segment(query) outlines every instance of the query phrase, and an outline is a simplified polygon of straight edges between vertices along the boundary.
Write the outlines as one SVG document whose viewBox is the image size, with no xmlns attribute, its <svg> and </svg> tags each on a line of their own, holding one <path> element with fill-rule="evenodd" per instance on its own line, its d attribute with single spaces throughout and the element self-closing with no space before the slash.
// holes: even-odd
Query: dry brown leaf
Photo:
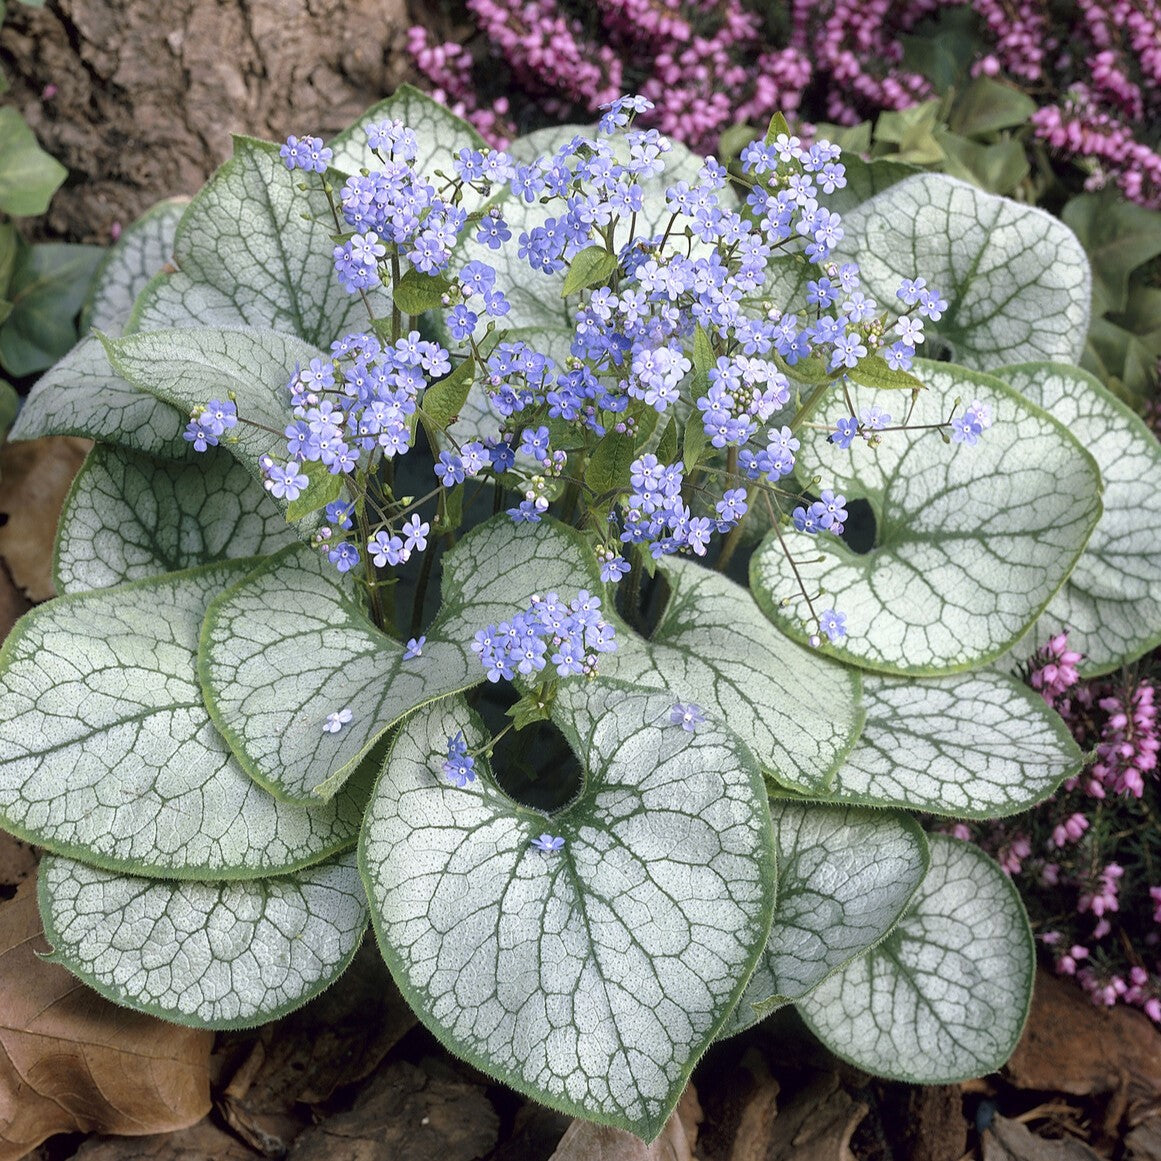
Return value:
<svg viewBox="0 0 1161 1161">
<path fill-rule="evenodd" d="M 549 1161 L 692 1161 L 698 1126 L 703 1116 L 692 1084 L 687 1086 L 676 1109 L 667 1122 L 658 1138 L 650 1145 L 627 1131 L 575 1119 L 560 1141 Z"/>
<path fill-rule="evenodd" d="M 1027 1028 L 1006 1070 L 1008 1079 L 1019 1088 L 1087 1096 L 1124 1090 L 1132 1104 L 1153 1100 L 1161 1090 L 1161 1034 L 1142 1013 L 1119 1006 L 1111 1010 L 1095 1007 L 1076 984 L 1040 970 L 1036 978 L 1032 1009 Z"/>
<path fill-rule="evenodd" d="M 836 1074 L 831 1073 L 818 1078 L 797 1094 L 791 1102 L 783 1106 L 773 1124 L 767 1156 L 770 1161 L 856 1161 L 850 1149 L 850 1141 L 855 1129 L 869 1110 L 866 1104 L 852 1100 L 842 1087 Z"/>
<path fill-rule="evenodd" d="M 36 848 L 4 832 L 0 832 L 0 900 L 11 899 L 19 885 L 34 875 L 39 857 Z"/>
<path fill-rule="evenodd" d="M 96 1137 L 86 1140 L 73 1156 L 72 1161 L 255 1161 L 255 1154 L 245 1145 L 215 1125 L 207 1118 L 190 1127 L 172 1132 L 132 1138 Z"/>
<path fill-rule="evenodd" d="M 420 1068 L 405 1062 L 396 1062 L 379 1071 L 357 1099 L 351 1111 L 330 1117 L 299 1135 L 288 1155 L 289 1161 L 471 1161 L 491 1153 L 499 1135 L 499 1117 L 480 1086 L 454 1078 L 432 1076 Z"/>
<path fill-rule="evenodd" d="M 0 561 L 0 644 L 5 639 L 15 623 L 30 607 L 30 603 L 15 585 L 2 561 Z"/>
<path fill-rule="evenodd" d="M 1126 1161 L 1161 1161 L 1161 1116 L 1153 1116 L 1130 1131 L 1124 1139 Z"/>
<path fill-rule="evenodd" d="M 1072 1137 L 1050 1140 L 1034 1134 L 1021 1123 L 997 1115 L 982 1136 L 983 1156 L 984 1161 L 1104 1161 L 1100 1154 L 1081 1141 Z"/>
<path fill-rule="evenodd" d="M 51 569 L 55 533 L 65 495 L 85 456 L 92 445 L 91 441 L 70 437 L 47 437 L 42 439 L 4 444 L 0 449 L 0 557 L 5 560 L 13 580 L 33 602 L 42 601 L 55 595 Z"/>
<path fill-rule="evenodd" d="M 22 885 L 13 899 L 0 905 L 0 1161 L 15 1161 L 54 1133 L 76 1131 L 142 1135 L 190 1126 L 209 1111 L 209 1055 L 213 1034 L 204 1031 L 181 1028 L 112 1004 L 84 985 L 63 968 L 37 958 L 45 949 L 32 879 Z"/>
</svg>

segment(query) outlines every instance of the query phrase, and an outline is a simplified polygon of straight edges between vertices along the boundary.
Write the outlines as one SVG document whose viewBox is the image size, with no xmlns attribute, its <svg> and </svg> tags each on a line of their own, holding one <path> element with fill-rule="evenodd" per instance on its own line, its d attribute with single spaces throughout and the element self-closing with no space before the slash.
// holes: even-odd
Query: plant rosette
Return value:
<svg viewBox="0 0 1161 1161">
<path fill-rule="evenodd" d="M 1091 275 L 1070 231 L 1048 216 L 934 174 L 908 178 L 836 215 L 825 202 L 846 180 L 837 149 L 792 138 L 778 117 L 735 175 L 632 123 L 640 98 L 615 101 L 597 129 L 546 130 L 497 153 L 442 107 L 406 88 L 333 140 L 236 141 L 235 155 L 186 207 L 169 206 L 125 232 L 101 273 L 89 336 L 40 381 L 15 423 L 14 438 L 69 432 L 96 439 L 62 515 L 54 567 L 61 597 L 23 618 L 0 653 L 0 821 L 45 849 L 39 900 L 55 959 L 119 1003 L 210 1029 L 258 1025 L 304 1002 L 346 969 L 367 925 L 417 1016 L 458 1056 L 556 1109 L 656 1137 L 704 1049 L 791 1003 L 829 1047 L 870 1072 L 940 1083 L 995 1070 L 1013 1049 L 1028 1009 L 1034 954 L 1021 903 L 998 866 L 972 847 L 924 834 L 912 814 L 985 819 L 1024 810 L 1080 770 L 1081 754 L 1057 715 L 1010 673 L 1012 651 L 1045 624 L 1077 624 L 1094 667 L 1111 668 L 1157 643 L 1132 607 L 1159 602 L 1157 528 L 1136 518 L 1156 486 L 1156 459 L 1143 426 L 1073 364 L 1085 343 Z M 579 772 L 575 788 L 510 758 L 527 739 Z M 960 361 L 922 361 L 925 341 Z"/>
</svg>

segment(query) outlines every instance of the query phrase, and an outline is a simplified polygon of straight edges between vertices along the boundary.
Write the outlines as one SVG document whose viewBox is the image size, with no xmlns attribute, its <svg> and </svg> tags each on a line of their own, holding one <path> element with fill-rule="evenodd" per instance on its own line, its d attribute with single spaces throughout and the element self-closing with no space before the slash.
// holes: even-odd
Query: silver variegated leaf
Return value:
<svg viewBox="0 0 1161 1161">
<path fill-rule="evenodd" d="M 884 942 L 827 979 L 796 1005 L 809 1026 L 835 1054 L 874 1074 L 915 1083 L 953 1083 L 993 1072 L 1005 1063 L 1015 1047 L 1029 1010 L 1036 955 L 1022 903 L 1014 886 L 993 861 L 975 846 L 937 835 L 930 837 L 931 866 L 907 913 Z"/>
<path fill-rule="evenodd" d="M 110 445 L 95 446 L 72 484 L 58 527 L 54 572 L 60 593 L 102 588 L 223 560 L 265 556 L 299 540 L 275 502 L 227 452 L 219 448 L 185 461 L 161 460 Z"/>
<path fill-rule="evenodd" d="M 49 849 L 109 869 L 162 878 L 257 878 L 292 870 L 320 860 L 353 844 L 361 817 L 360 804 L 350 793 L 312 807 L 280 802 L 248 778 L 210 722 L 195 672 L 198 635 L 208 602 L 254 565 L 245 561 L 213 565 L 91 593 L 62 597 L 29 613 L 11 633 L 0 651 L 0 699 L 6 710 L 0 725 L 0 826 Z"/>
<path fill-rule="evenodd" d="M 332 257 L 334 225 L 316 177 L 286 170 L 277 145 L 236 136 L 234 156 L 222 166 L 189 205 L 178 227 L 175 242 L 176 272 L 159 275 L 144 290 L 135 306 L 128 330 L 145 331 L 176 327 L 269 327 L 325 348 L 343 332 L 366 329 L 370 322 L 362 297 L 346 293 L 335 276 Z M 391 310 L 386 292 L 372 292 L 372 302 L 378 317 Z M 306 176 L 317 186 L 313 197 L 297 189 Z"/>
<path fill-rule="evenodd" d="M 1098 462 L 1103 482 L 1103 513 L 1077 565 L 1034 626 L 1019 643 L 1024 659 L 1065 627 L 1069 629 L 1069 646 L 1086 654 L 1081 669 L 1087 676 L 1105 673 L 1154 649 L 1161 641 L 1161 446 L 1142 420 L 1104 388 L 1095 377 L 1075 367 L 1056 364 L 1024 364 L 999 371 L 1011 386 L 1066 425 Z"/>
<path fill-rule="evenodd" d="M 189 198 L 170 198 L 156 204 L 124 230 L 117 242 L 109 251 L 97 272 L 81 317 L 81 331 L 86 334 L 91 327 L 111 337 L 119 336 L 131 315 L 136 296 L 173 256 L 177 225 L 189 202 Z"/>
<path fill-rule="evenodd" d="M 1040 695 L 1009 675 L 987 672 L 924 680 L 865 675 L 863 687 L 866 718 L 860 738 L 839 769 L 830 788 L 831 798 L 877 806 L 894 806 L 963 818 L 995 818 L 1025 810 L 1052 794 L 1063 779 L 1079 773 L 1083 756 L 1059 714 L 1047 707 Z"/>
<path fill-rule="evenodd" d="M 873 547 L 861 555 L 833 536 L 784 531 L 785 542 L 798 561 L 807 586 L 825 590 L 821 608 L 832 605 L 847 615 L 847 635 L 833 650 L 845 660 L 869 670 L 920 675 L 969 669 L 1001 655 L 1029 626 L 1068 577 L 1100 515 L 1100 476 L 1093 459 L 1061 425 L 996 379 L 943 364 L 924 363 L 916 369 L 929 388 L 921 393 L 910 422 L 917 425 L 942 423 L 950 399 L 977 400 L 990 407 L 995 421 L 975 445 L 946 445 L 934 432 L 892 433 L 875 449 L 860 441 L 844 452 L 819 431 L 803 438 L 801 470 L 821 476 L 822 486 L 844 491 L 848 500 L 865 497 L 873 511 L 876 529 Z M 751 585 L 758 602 L 784 633 L 803 641 L 811 631 L 793 570 L 777 538 L 769 535 L 751 563 Z M 856 410 L 883 400 L 881 392 L 850 388 Z"/>
<path fill-rule="evenodd" d="M 394 977 L 417 1014 L 452 1051 L 549 1106 L 653 1138 L 676 1104 L 693 1064 L 727 1017 L 767 938 L 774 887 L 774 850 L 760 771 L 730 733 L 707 724 L 693 735 L 669 723 L 670 698 L 598 680 L 574 692 L 566 734 L 585 770 L 585 787 L 574 801 L 551 817 L 522 806 L 497 789 L 482 756 L 478 779 L 459 790 L 440 772 L 449 736 L 461 731 L 472 748 L 485 741 L 476 717 L 457 699 L 445 700 L 418 711 L 404 722 L 369 806 L 359 851 L 376 933 Z M 542 831 L 564 838 L 563 850 L 546 855 L 531 845 Z"/>
<path fill-rule="evenodd" d="M 779 873 L 778 898 L 767 947 L 722 1034 L 733 1035 L 752 1025 L 777 1007 L 803 997 L 831 973 L 881 941 L 893 928 L 925 876 L 929 863 L 926 839 L 918 825 L 907 816 L 858 808 L 818 806 L 775 799 L 769 804 L 775 832 Z"/>
<path fill-rule="evenodd" d="M 181 882 L 149 879 L 103 870 L 63 857 L 46 857 L 39 866 L 38 891 L 46 938 L 54 949 L 50 958 L 117 1003 L 184 1025 L 219 1029 L 247 1027 L 272 1020 L 304 1004 L 329 985 L 348 967 L 367 926 L 368 911 L 353 851 L 331 860 L 279 878 L 232 882 Z"/>
<path fill-rule="evenodd" d="M 846 236 L 835 255 L 858 261 L 864 290 L 890 310 L 904 309 L 895 294 L 902 279 L 922 276 L 947 299 L 949 309 L 927 327 L 949 348 L 952 361 L 985 370 L 1028 360 L 1075 362 L 1082 353 L 1090 318 L 1091 270 L 1083 247 L 1069 228 L 1044 210 L 991 194 L 965 182 L 941 174 L 921 173 L 901 180 L 852 209 L 842 220 Z"/>
</svg>

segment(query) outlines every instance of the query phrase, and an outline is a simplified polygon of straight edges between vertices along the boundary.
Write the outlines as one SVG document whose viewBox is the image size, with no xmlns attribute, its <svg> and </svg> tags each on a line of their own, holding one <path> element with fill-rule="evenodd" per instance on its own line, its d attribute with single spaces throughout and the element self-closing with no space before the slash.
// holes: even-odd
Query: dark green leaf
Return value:
<svg viewBox="0 0 1161 1161">
<path fill-rule="evenodd" d="M 406 314 L 416 316 L 442 305 L 442 298 L 450 289 L 450 283 L 443 277 L 429 275 L 412 268 L 406 272 L 394 287 L 393 300 L 396 306 Z"/>
<path fill-rule="evenodd" d="M 617 268 L 618 262 L 616 255 L 609 252 L 602 246 L 594 245 L 579 252 L 573 259 L 566 275 L 561 291 L 561 297 L 566 297 L 584 288 L 597 286 L 606 283 L 608 279 Z"/>
<path fill-rule="evenodd" d="M 300 465 L 303 472 L 308 476 L 310 483 L 297 499 L 288 504 L 286 515 L 289 521 L 297 521 L 338 499 L 342 493 L 344 477 L 339 473 L 331 474 L 322 462 L 307 462 Z"/>
<path fill-rule="evenodd" d="M 48 368 L 77 342 L 77 331 L 74 321 L 86 297 L 93 274 L 103 255 L 102 247 L 59 243 L 20 246 L 8 294 L 14 308 L 0 331 L 0 362 L 11 375 L 21 376 Z"/>
<path fill-rule="evenodd" d="M 671 416 L 662 434 L 655 453 L 659 462 L 663 464 L 669 464 L 675 461 L 678 449 L 678 436 L 676 418 Z M 697 420 L 691 418 L 692 423 Z"/>
<path fill-rule="evenodd" d="M 517 732 L 536 722 L 550 719 L 552 705 L 555 698 L 555 693 L 548 693 L 543 690 L 536 690 L 522 696 L 505 714 L 513 720 Z"/>
<path fill-rule="evenodd" d="M 940 128 L 936 130 L 935 137 L 945 154 L 944 171 L 950 175 L 969 181 L 989 192 L 1004 195 L 1011 193 L 1029 173 L 1030 167 L 1023 144 L 1014 139 L 984 145 Z"/>
<path fill-rule="evenodd" d="M 15 418 L 19 405 L 19 397 L 12 385 L 5 380 L 0 379 L 0 439 L 2 439 Z"/>
<path fill-rule="evenodd" d="M 455 419 L 464 405 L 473 382 L 475 369 L 474 360 L 468 358 L 443 379 L 429 387 L 424 394 L 422 404 L 423 410 L 434 426 L 442 430 L 448 427 Z"/>
<path fill-rule="evenodd" d="M 1061 214 L 1062 219 L 1078 237 L 1089 257 L 1093 270 L 1093 305 L 1095 314 L 1124 311 L 1127 305 L 1129 277 L 1132 271 L 1161 253 L 1161 212 L 1147 210 L 1126 201 L 1118 194 L 1082 194 L 1066 203 Z"/>
<path fill-rule="evenodd" d="M 698 372 L 707 372 L 717 364 L 710 336 L 700 324 L 695 327 L 693 357 L 694 369 Z"/>
<path fill-rule="evenodd" d="M 19 237 L 12 223 L 0 223 L 0 299 L 7 299 L 7 290 L 13 274 L 20 247 Z"/>
<path fill-rule="evenodd" d="M 868 355 L 859 361 L 858 366 L 846 370 L 846 374 L 854 382 L 862 386 L 877 389 L 900 390 L 922 390 L 926 387 L 918 378 L 904 371 L 892 370 L 880 355 Z"/>
<path fill-rule="evenodd" d="M 774 143 L 779 135 L 783 135 L 790 136 L 790 129 L 787 121 L 784 115 L 780 112 L 776 112 L 770 120 L 765 139 L 767 145 Z"/>
<path fill-rule="evenodd" d="M 1021 127 L 1036 110 L 1037 106 L 1034 100 L 1018 88 L 981 75 L 973 79 L 954 102 L 949 118 L 949 126 L 955 133 L 968 137 L 990 134 L 1006 128 Z"/>
<path fill-rule="evenodd" d="M 66 178 L 67 170 L 48 154 L 41 149 L 32 131 L 14 107 L 0 108 L 0 210 L 14 216 L 30 216 L 44 213 L 53 195 Z"/>
<path fill-rule="evenodd" d="M 585 471 L 585 482 L 597 494 L 629 489 L 630 465 L 636 457 L 636 441 L 632 436 L 612 431 L 603 437 L 597 444 L 590 456 Z"/>
<path fill-rule="evenodd" d="M 700 461 L 707 444 L 707 440 L 700 412 L 691 415 L 686 425 L 683 441 L 683 461 L 686 473 L 691 472 Z"/>
</svg>

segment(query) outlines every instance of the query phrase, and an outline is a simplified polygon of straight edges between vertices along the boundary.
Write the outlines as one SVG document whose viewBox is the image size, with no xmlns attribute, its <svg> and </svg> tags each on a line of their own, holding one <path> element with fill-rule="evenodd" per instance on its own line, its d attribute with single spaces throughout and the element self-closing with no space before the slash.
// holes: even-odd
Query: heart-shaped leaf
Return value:
<svg viewBox="0 0 1161 1161">
<path fill-rule="evenodd" d="M 914 1083 L 952 1083 L 990 1073 L 1004 1064 L 1015 1047 L 1029 1010 L 1036 952 L 1016 887 L 979 848 L 941 836 L 930 836 L 931 866 L 907 913 L 884 942 L 827 979 L 796 1005 L 809 1027 L 838 1056 L 873 1074 Z"/>
<path fill-rule="evenodd" d="M 930 387 L 915 404 L 911 424 L 936 424 L 945 420 L 948 399 L 978 400 L 990 407 L 995 420 L 976 446 L 946 445 L 932 432 L 893 433 L 876 449 L 859 442 L 843 452 L 820 431 L 803 436 L 802 470 L 818 474 L 825 485 L 845 490 L 848 500 L 867 498 L 873 511 L 876 531 L 873 548 L 861 555 L 830 535 L 815 537 L 789 529 L 783 535 L 811 587 L 823 586 L 826 602 L 847 614 L 847 636 L 835 650 L 851 663 L 883 672 L 930 674 L 968 669 L 998 656 L 1026 630 L 1070 573 L 1100 515 L 1100 478 L 1094 460 L 1061 425 L 998 380 L 941 364 L 923 363 L 916 371 Z M 785 633 L 803 641 L 810 631 L 792 568 L 776 537 L 769 536 L 751 561 L 751 586 L 760 605 Z M 857 414 L 875 393 L 849 388 Z"/>
<path fill-rule="evenodd" d="M 1070 630 L 1070 646 L 1086 654 L 1082 669 L 1088 675 L 1106 673 L 1151 651 L 1161 640 L 1161 445 L 1139 417 L 1111 395 L 1094 377 L 1072 366 L 1028 364 L 1004 369 L 1001 374 L 1017 390 L 1065 424 L 1101 466 L 1103 512 L 1073 572 L 1024 639 L 1026 656 L 1063 628 Z"/>
<path fill-rule="evenodd" d="M 86 336 L 37 380 L 8 436 L 14 440 L 28 440 L 50 435 L 72 435 L 109 442 L 157 456 L 182 458 L 188 454 L 189 444 L 180 437 L 189 415 L 135 387 L 116 374 L 100 341 L 96 336 Z"/>
<path fill-rule="evenodd" d="M 828 975 L 882 940 L 895 925 L 925 876 L 929 863 L 926 840 L 920 827 L 907 816 L 855 808 L 803 805 L 775 799 L 769 804 L 775 833 L 779 874 L 777 903 L 767 947 L 722 1034 L 731 1036 L 754 1024 L 775 1008 L 806 995 Z"/>
<path fill-rule="evenodd" d="M 863 688 L 866 717 L 860 737 L 833 779 L 828 797 L 876 806 L 897 806 L 960 818 L 989 818 L 1011 815 L 1047 798 L 1064 779 L 1079 773 L 1083 756 L 1059 714 L 1049 709 L 1037 692 L 1006 674 L 986 672 L 920 680 L 865 674 Z"/>
<path fill-rule="evenodd" d="M 290 335 L 266 329 L 205 327 L 135 333 L 107 344 L 109 357 L 118 372 L 134 387 L 186 413 L 214 398 L 225 400 L 232 393 L 242 420 L 222 443 L 260 483 L 259 458 L 267 453 L 282 463 L 287 457 L 285 440 L 268 429 L 281 433 L 293 418 L 287 385 L 297 366 L 307 367 L 312 358 L 326 357 L 321 351 Z M 277 501 L 285 509 L 286 501 Z"/>
<path fill-rule="evenodd" d="M 196 676 L 197 637 L 209 600 L 242 577 L 254 562 L 218 564 L 95 592 L 62 597 L 29 613 L 10 634 L 0 652 L 0 694 L 6 711 L 0 725 L 0 821 L 5 829 L 55 851 L 110 869 L 165 878 L 255 878 L 297 869 L 353 844 L 360 820 L 359 804 L 349 793 L 311 808 L 277 801 L 245 774 L 211 724 Z"/>
<path fill-rule="evenodd" d="M 585 768 L 585 788 L 551 819 L 512 800 L 496 788 L 482 756 L 477 780 L 458 790 L 440 772 L 449 736 L 462 731 L 470 748 L 485 741 L 475 717 L 459 700 L 449 699 L 421 709 L 404 722 L 370 803 L 359 851 L 379 944 L 398 984 L 418 1016 L 457 1054 L 552 1107 L 653 1138 L 676 1104 L 695 1061 L 728 1015 L 767 938 L 774 887 L 774 850 L 760 772 L 732 735 L 707 723 L 691 734 L 669 722 L 670 698 L 600 680 L 571 690 L 568 738 Z M 543 830 L 565 839 L 562 850 L 547 855 L 531 845 Z"/>
<path fill-rule="evenodd" d="M 374 627 L 333 566 L 305 546 L 274 557 L 210 607 L 203 634 L 200 662 L 207 703 L 216 723 L 252 777 L 290 799 L 308 801 L 333 794 L 372 745 L 398 719 L 419 705 L 484 681 L 484 670 L 470 646 L 476 632 L 524 610 L 533 592 L 559 589 L 570 597 L 587 582 L 594 592 L 600 584 L 592 556 L 577 534 L 554 524 L 517 526 L 504 516 L 468 532 L 442 562 L 443 609 L 427 631 L 422 655 L 405 661 L 401 645 Z M 328 712 L 344 707 L 352 709 L 352 719 L 335 734 L 321 729 Z M 272 685 L 271 673 L 285 675 Z"/>
<path fill-rule="evenodd" d="M 326 349 L 339 334 L 368 327 L 367 309 L 359 295 L 348 295 L 335 276 L 332 259 L 334 224 L 320 190 L 310 197 L 298 189 L 304 175 L 286 170 L 277 145 L 236 136 L 234 157 L 222 166 L 189 205 L 177 229 L 174 253 L 177 272 L 159 275 L 145 288 L 135 307 L 127 331 L 148 331 L 172 327 L 270 327 Z M 385 292 L 373 292 L 377 317 L 391 310 Z M 314 219 L 304 220 L 303 213 L 314 213 Z"/>
<path fill-rule="evenodd" d="M 297 1008 L 331 984 L 347 968 L 360 942 L 369 917 L 353 851 L 284 877 L 236 882 L 177 882 L 143 878 L 97 869 L 68 858 L 48 857 L 39 866 L 39 896 L 46 937 L 55 950 L 50 958 L 117 1003 L 181 1024 L 209 1028 L 238 1028 L 266 1022 Z"/>
<path fill-rule="evenodd" d="M 923 276 L 950 304 L 941 319 L 927 325 L 950 349 L 952 360 L 985 371 L 1013 362 L 1042 359 L 1074 363 L 1082 352 L 1090 315 L 1091 275 L 1088 260 L 1075 235 L 1060 220 L 1038 208 L 1013 202 L 942 174 L 924 173 L 908 177 L 852 209 L 844 218 L 845 238 L 839 249 L 844 256 L 858 262 L 864 289 L 887 308 L 899 308 L 896 292 L 902 279 Z"/>
<path fill-rule="evenodd" d="M 602 659 L 601 674 L 648 687 L 668 690 L 676 700 L 692 701 L 743 739 L 765 771 L 784 785 L 807 793 L 823 789 L 857 738 L 862 720 L 858 672 L 793 643 L 771 626 L 747 591 L 729 579 L 689 561 L 671 557 L 659 566 L 670 586 L 670 598 L 652 636 L 647 642 L 618 626 L 618 651 Z"/>
<path fill-rule="evenodd" d="M 53 195 L 66 178 L 69 171 L 40 147 L 35 135 L 17 108 L 0 108 L 0 157 L 4 158 L 0 170 L 0 212 L 16 217 L 40 215 L 46 211 Z"/>
<path fill-rule="evenodd" d="M 188 461 L 159 460 L 115 446 L 99 445 L 92 450 L 73 483 L 58 526 L 54 573 L 58 592 L 74 592 L 108 587 L 218 561 L 267 555 L 299 541 L 270 495 L 256 485 L 245 468 L 220 448 Z"/>
<path fill-rule="evenodd" d="M 128 227 L 109 251 L 98 269 L 81 317 L 82 332 L 94 328 L 109 336 L 119 336 L 131 315 L 136 297 L 173 257 L 177 226 L 189 202 L 189 198 L 171 198 L 158 203 Z"/>
</svg>

